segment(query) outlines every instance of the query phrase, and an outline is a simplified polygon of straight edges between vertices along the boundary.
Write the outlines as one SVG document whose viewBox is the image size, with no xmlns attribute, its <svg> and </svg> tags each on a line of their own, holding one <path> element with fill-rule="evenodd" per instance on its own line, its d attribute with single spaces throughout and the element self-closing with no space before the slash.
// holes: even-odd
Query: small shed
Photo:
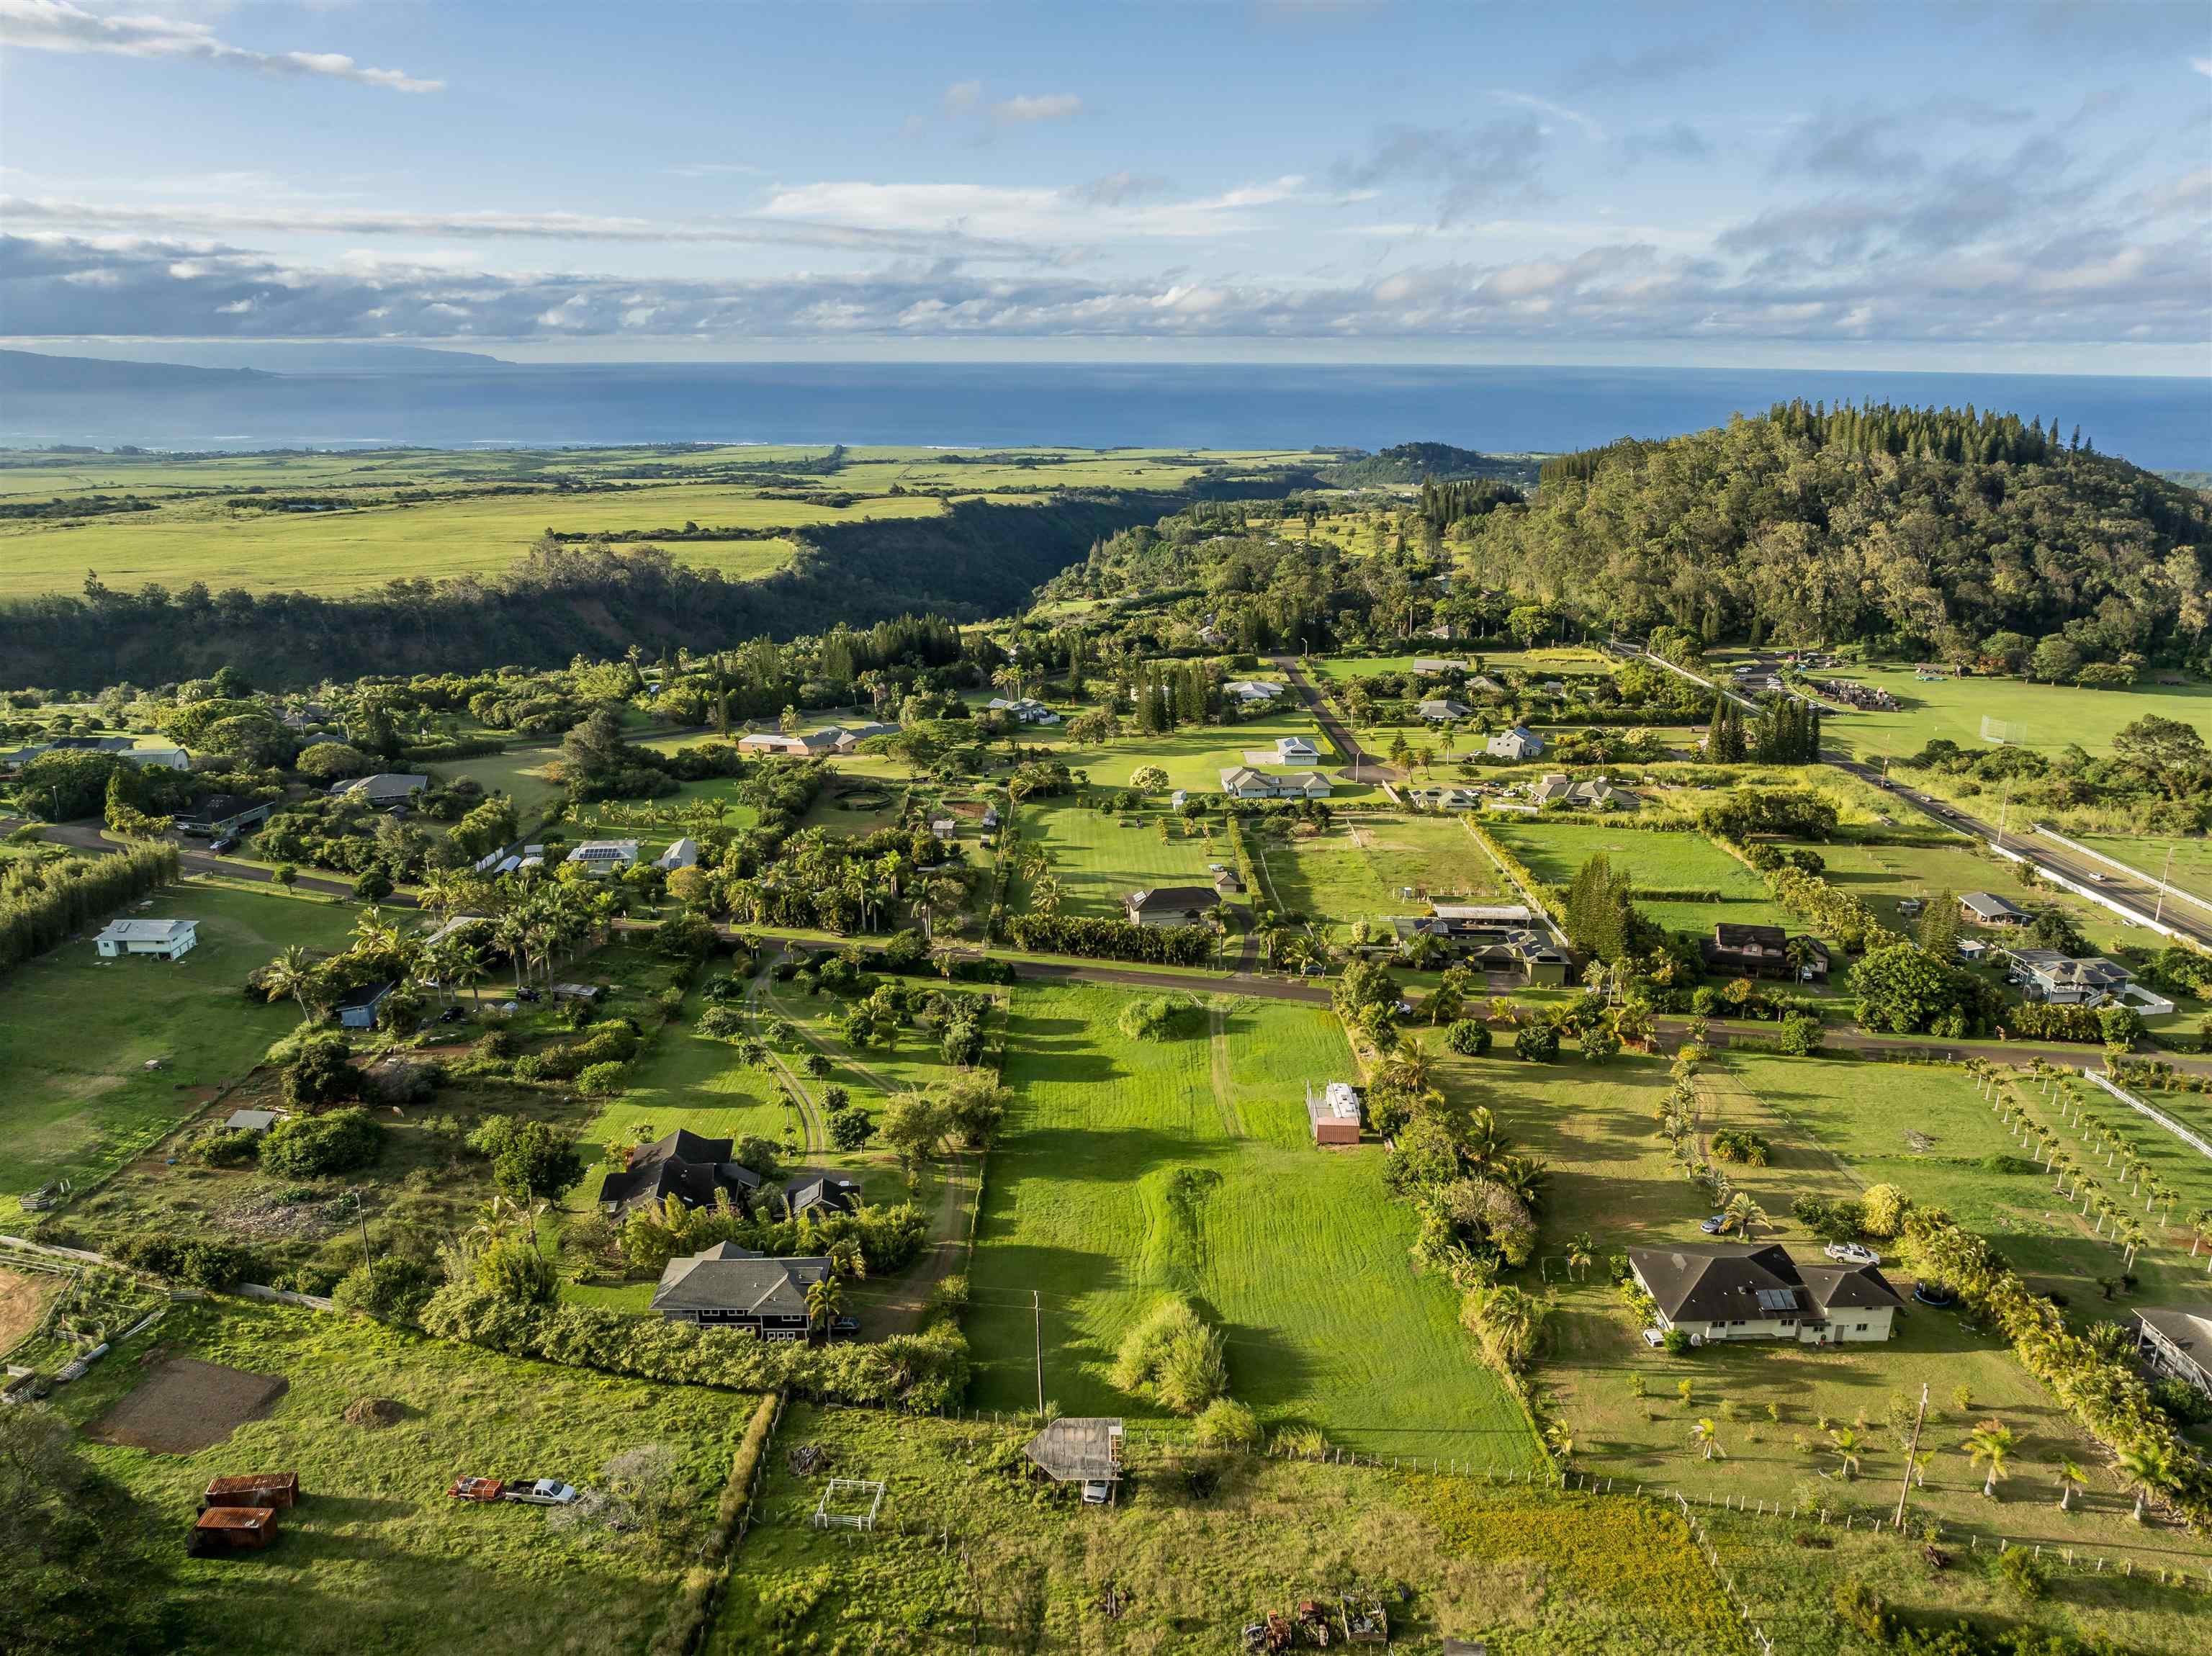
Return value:
<svg viewBox="0 0 2212 1656">
<path fill-rule="evenodd" d="M 231 1113 L 223 1124 L 225 1131 L 256 1134 L 266 1132 L 284 1118 L 285 1113 L 280 1110 L 242 1108 Z"/>
<path fill-rule="evenodd" d="M 273 1507 L 226 1506 L 211 1506 L 200 1512 L 192 1532 L 191 1550 L 197 1556 L 227 1550 L 260 1550 L 270 1545 L 277 1533 L 277 1513 Z"/>
<path fill-rule="evenodd" d="M 299 1500 L 299 1476 L 295 1471 L 249 1474 L 215 1478 L 210 1483 L 203 1498 L 203 1509 L 219 1507 L 291 1508 Z"/>
<path fill-rule="evenodd" d="M 395 981 L 387 981 L 362 986 L 349 991 L 337 1000 L 335 1008 L 341 1028 L 365 1029 L 374 1028 L 380 1006 L 397 986 Z"/>
<path fill-rule="evenodd" d="M 1121 1476 L 1123 1421 L 1118 1417 L 1086 1417 L 1066 1416 L 1051 1422 L 1025 1445 L 1025 1454 L 1056 1483 L 1115 1483 Z"/>
<path fill-rule="evenodd" d="M 1316 1145 L 1358 1145 L 1361 1137 L 1361 1103 L 1357 1091 L 1347 1083 L 1334 1080 L 1317 1091 L 1310 1082 L 1306 1089 L 1306 1105 L 1314 1142 Z"/>
</svg>

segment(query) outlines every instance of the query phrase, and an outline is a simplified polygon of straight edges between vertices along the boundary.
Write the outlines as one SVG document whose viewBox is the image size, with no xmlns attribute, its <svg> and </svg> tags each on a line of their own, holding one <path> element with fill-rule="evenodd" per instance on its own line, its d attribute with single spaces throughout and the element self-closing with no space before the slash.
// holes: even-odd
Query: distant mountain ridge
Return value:
<svg viewBox="0 0 2212 1656">
<path fill-rule="evenodd" d="M 404 373 L 477 371 L 518 366 L 487 354 L 398 344 L 342 342 L 256 341 L 69 341 L 43 344 L 34 354 L 58 359 L 179 366 L 217 370 L 245 368 L 280 375 L 341 373 Z"/>
<path fill-rule="evenodd" d="M 1399 444 L 1371 455 L 1361 455 L 1322 469 L 1322 475 L 1329 485 L 1340 488 L 1411 486 L 1431 480 L 1438 482 L 1490 479 L 1533 486 L 1536 482 L 1541 457 L 1528 455 L 1498 455 L 1431 440 Z"/>
<path fill-rule="evenodd" d="M 275 376 L 250 368 L 208 368 L 171 363 L 145 363 L 53 355 L 13 349 L 0 349 L 0 393 L 39 393 L 122 392 L 213 389 L 272 379 Z"/>
</svg>

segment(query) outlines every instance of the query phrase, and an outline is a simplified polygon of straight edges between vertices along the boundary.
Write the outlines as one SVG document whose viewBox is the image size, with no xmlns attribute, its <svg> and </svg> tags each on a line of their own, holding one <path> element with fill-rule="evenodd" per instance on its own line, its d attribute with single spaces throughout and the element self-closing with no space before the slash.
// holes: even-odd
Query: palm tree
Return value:
<svg viewBox="0 0 2212 1656">
<path fill-rule="evenodd" d="M 264 984 L 270 996 L 288 996 L 295 999 L 301 1011 L 303 1023 L 310 1021 L 315 1014 L 311 1008 L 309 996 L 319 993 L 320 986 L 316 965 L 304 946 L 295 944 L 285 948 L 264 970 Z"/>
<path fill-rule="evenodd" d="M 2139 1524 L 2144 1521 L 2148 1497 L 2170 1487 L 2174 1478 L 2173 1459 L 2167 1451 L 2154 1446 L 2147 1445 L 2123 1449 L 2115 1456 L 2114 1467 L 2120 1474 L 2124 1487 L 2132 1487 L 2136 1497 L 2131 1519 Z"/>
<path fill-rule="evenodd" d="M 1766 1216 L 1759 1205 L 1747 1192 L 1738 1191 L 1728 1201 L 1725 1210 L 1736 1222 L 1739 1231 L 1747 1241 L 1751 1240 L 1753 1228 L 1765 1222 Z"/>
<path fill-rule="evenodd" d="M 1986 1498 L 1996 1499 L 1996 1486 L 2006 1473 L 2008 1459 L 2016 1444 L 2015 1434 L 1996 1419 L 1981 1421 L 1964 1442 L 1972 1465 L 1987 1467 L 1984 1494 Z"/>
<path fill-rule="evenodd" d="M 1692 1443 L 1702 1447 L 1702 1459 L 1709 1460 L 1720 1451 L 1717 1422 L 1710 1418 L 1700 1418 L 1693 1424 L 1690 1434 Z"/>
<path fill-rule="evenodd" d="M 1831 1449 L 1838 1458 L 1840 1473 L 1846 1482 L 1850 1481 L 1858 1471 L 1866 1441 L 1853 1427 L 1843 1426 L 1830 1429 Z"/>
<path fill-rule="evenodd" d="M 2061 1489 L 2060 1511 L 2070 1510 L 2070 1501 L 2075 1493 L 2086 1486 L 2086 1473 L 2081 1465 L 2070 1459 L 2062 1459 L 2057 1471 Z"/>
<path fill-rule="evenodd" d="M 1046 915 L 1055 914 L 1062 901 L 1062 890 L 1058 878 L 1049 874 L 1036 877 L 1029 888 L 1029 906 L 1033 912 Z"/>
<path fill-rule="evenodd" d="M 827 1331 L 842 1308 L 842 1287 L 834 1274 L 810 1284 L 805 1292 L 809 1328 L 819 1325 Z"/>
<path fill-rule="evenodd" d="M 372 905 L 362 910 L 354 926 L 355 952 L 383 953 L 398 948 L 400 934 L 397 925 L 386 920 L 380 907 Z"/>
<path fill-rule="evenodd" d="M 1567 1265 L 1578 1279 L 1592 1262 L 1594 1252 L 1594 1240 L 1588 1233 L 1579 1233 L 1569 1239 L 1565 1257 Z"/>
</svg>

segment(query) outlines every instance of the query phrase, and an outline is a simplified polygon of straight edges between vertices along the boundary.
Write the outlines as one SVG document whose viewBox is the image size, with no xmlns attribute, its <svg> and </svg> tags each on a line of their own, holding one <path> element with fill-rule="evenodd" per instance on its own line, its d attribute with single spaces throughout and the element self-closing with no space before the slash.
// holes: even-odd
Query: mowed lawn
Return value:
<svg viewBox="0 0 2212 1656">
<path fill-rule="evenodd" d="M 1249 764 L 1272 771 L 1285 769 L 1273 760 L 1274 743 L 1279 737 L 1296 735 L 1314 742 L 1322 755 L 1322 772 L 1332 782 L 1332 798 L 1340 801 L 1380 797 L 1372 782 L 1354 783 L 1337 776 L 1345 762 L 1304 712 L 1285 710 L 1231 725 L 1189 726 L 1164 735 L 1125 736 L 1093 747 L 1067 747 L 1059 755 L 1074 768 L 1085 772 L 1092 786 L 1121 789 L 1138 768 L 1155 765 L 1166 772 L 1169 787 L 1210 795 L 1220 793 L 1222 771 Z M 1258 760 L 1247 760 L 1248 752 L 1265 755 Z"/>
<path fill-rule="evenodd" d="M 1127 895 L 1135 890 L 1172 885 L 1212 885 L 1211 863 L 1234 865 L 1226 837 L 1216 826 L 1210 832 L 1162 809 L 1127 814 L 1070 803 L 1026 805 L 1023 812 L 1024 847 L 1042 850 L 1060 889 L 1060 913 L 1074 916 L 1123 919 Z M 1026 906 L 1028 883 L 1024 882 L 1021 899 Z"/>
<path fill-rule="evenodd" d="M 1579 824 L 1510 819 L 1485 822 L 1489 831 L 1545 883 L 1565 887 L 1590 857 L 1603 852 L 1616 872 L 1628 872 L 1636 886 L 1646 890 L 1715 890 L 1723 895 L 1719 904 L 1638 900 L 1638 905 L 1663 927 L 1708 935 L 1716 923 L 1796 925 L 1771 900 L 1761 877 L 1697 833 L 1639 830 L 1628 824 Z"/>
<path fill-rule="evenodd" d="M 1129 1041 L 1115 1026 L 1127 996 L 1099 987 L 1023 986 L 1014 995 L 1006 1078 L 1018 1096 L 989 1162 L 968 1322 L 979 1368 L 971 1398 L 986 1408 L 1034 1408 L 1036 1391 L 1032 1292 L 1042 1296 L 1044 1394 L 1070 1414 L 1149 1414 L 1158 1406 L 1114 1390 L 1107 1374 L 1121 1336 L 1168 1290 L 1188 1294 L 1227 1334 L 1231 1391 L 1273 1427 L 1305 1422 L 1364 1452 L 1450 1455 L 1507 1469 L 1528 1465 L 1534 1447 L 1523 1415 L 1456 1324 L 1457 1296 L 1442 1280 L 1415 1276 L 1406 1252 L 1415 1234 L 1412 1213 L 1385 1193 L 1380 1148 L 1324 1152 L 1310 1147 L 1303 1088 L 1351 1071 L 1341 1030 L 1324 1009 L 1216 998 L 1211 1020 L 1167 1042 Z"/>
<path fill-rule="evenodd" d="M 1266 888 L 1285 911 L 1301 913 L 1314 925 L 1346 926 L 1359 920 L 1425 913 L 1429 902 L 1497 901 L 1504 889 L 1495 865 L 1457 818 L 1361 816 L 1344 816 L 1322 833 L 1280 840 L 1255 834 L 1250 843 Z"/>
<path fill-rule="evenodd" d="M 1854 680 L 1887 689 L 1902 704 L 1896 713 L 1838 712 L 1823 723 L 1823 741 L 1861 758 L 1909 755 L 1939 737 L 1978 751 L 1991 745 L 1981 734 L 1984 716 L 2010 723 L 2004 735 L 2013 744 L 2051 750 L 2077 743 L 2094 755 L 2107 752 L 2117 731 L 2147 714 L 2177 719 L 2212 737 L 2212 684 L 2158 688 L 2146 684 L 2124 689 L 2095 690 L 1998 677 L 1917 679 L 1908 665 L 1819 675 Z"/>
<path fill-rule="evenodd" d="M 428 1339 L 366 1319 L 226 1301 L 172 1310 L 159 1328 L 131 1342 L 54 1401 L 76 1424 L 90 1424 L 144 1377 L 138 1358 L 157 1341 L 167 1353 L 283 1377 L 289 1386 L 266 1417 L 239 1426 L 228 1442 L 183 1456 L 94 1443 L 86 1452 L 168 1524 L 190 1635 L 179 1648 L 313 1653 L 485 1652 L 548 1656 L 642 1648 L 664 1623 L 692 1549 L 704 1534 L 756 1399 L 738 1392 L 635 1381 Z M 672 1456 L 688 1544 L 668 1549 L 602 1529 L 562 1535 L 538 1507 L 454 1502 L 444 1492 L 458 1476 L 557 1476 L 584 1488 L 603 1485 L 611 1457 L 651 1445 Z M 297 1471 L 303 1500 L 283 1515 L 276 1544 L 247 1562 L 185 1559 L 181 1543 L 209 1479 L 247 1470 Z M 386 1398 L 402 1406 L 398 1423 L 377 1430 L 347 1422 L 346 1408 L 360 1398 Z"/>
<path fill-rule="evenodd" d="M 1708 1348 L 1675 1358 L 1646 1349 L 1601 1263 L 1628 1248 L 1698 1241 L 1707 1200 L 1670 1158 L 1651 1115 L 1670 1085 L 1664 1064 L 1645 1059 L 1544 1067 L 1438 1053 L 1438 1076 L 1449 1100 L 1492 1107 L 1505 1131 L 1550 1165 L 1539 1272 L 1559 1295 L 1540 1376 L 1574 1429 L 1577 1461 L 1590 1471 L 1723 1495 L 1842 1506 L 1893 1496 L 1902 1445 L 1887 1417 L 1893 1394 L 1917 1398 L 1924 1382 L 1940 1417 L 1923 1443 L 1935 1453 L 1916 1506 L 1952 1525 L 2074 1545 L 2142 1546 L 2118 1488 L 2100 1470 L 2076 1515 L 2058 1514 L 2050 1468 L 2063 1456 L 2100 1469 L 2105 1460 L 2001 1342 L 1952 1312 L 1910 1307 L 1890 1344 L 1816 1350 L 1765 1342 Z M 1849 1198 L 1885 1181 L 1995 1240 L 2034 1288 L 2063 1294 L 2076 1316 L 2125 1318 L 2127 1302 L 2105 1302 L 2097 1279 L 2119 1276 L 2120 1254 L 2053 1198 L 2047 1176 L 1984 1171 L 1983 1157 L 2021 1152 L 1963 1072 L 1944 1068 L 1744 1056 L 1705 1067 L 1700 1127 L 1750 1129 L 1769 1138 L 1771 1164 L 1729 1171 L 1767 1215 L 1759 1236 L 1815 1253 L 1820 1245 L 1789 1210 L 1794 1197 Z M 1976 1419 L 2000 1417 L 2022 1436 L 2012 1498 L 1990 1508 L 1958 1446 Z M 2190 1298 L 2186 1242 L 2178 1235 L 2138 1258 L 2141 1304 Z M 1849 1424 L 1863 1411 L 1871 1438 L 1860 1482 L 1844 1482 L 1822 1423 Z M 1567 1238 L 1589 1233 L 1600 1265 L 1576 1283 L 1563 1267 Z M 1705 1461 L 1689 1440 L 1699 1417 L 1719 1421 L 1724 1457 Z M 2179 1156 L 2164 1154 L 2160 1170 L 2181 1186 Z M 1908 1295 L 1914 1278 L 1892 1261 L 1891 1280 Z M 1863 1480 L 1889 1480 L 1888 1496 L 1861 1494 Z M 1972 1403 L 1962 1411 L 1952 1394 L 1964 1383 Z M 1681 1380 L 1693 1386 L 1688 1405 L 1675 1396 Z"/>
<path fill-rule="evenodd" d="M 298 1024 L 294 1004 L 252 1005 L 241 993 L 246 975 L 293 943 L 333 950 L 344 945 L 353 911 L 327 901 L 187 883 L 125 912 L 129 918 L 197 919 L 198 947 L 176 964 L 144 958 L 99 961 L 87 932 L 0 979 L 0 1216 L 15 1217 L 16 1198 L 63 1175 L 81 1182 L 147 1149 L 206 1100 L 209 1089 L 246 1073 L 270 1042 Z"/>
</svg>

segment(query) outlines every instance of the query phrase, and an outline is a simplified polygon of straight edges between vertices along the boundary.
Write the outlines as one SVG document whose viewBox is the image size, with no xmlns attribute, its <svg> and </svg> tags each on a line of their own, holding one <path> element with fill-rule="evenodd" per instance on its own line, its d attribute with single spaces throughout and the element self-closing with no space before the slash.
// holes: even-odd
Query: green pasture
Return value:
<svg viewBox="0 0 2212 1656">
<path fill-rule="evenodd" d="M 82 1183 L 144 1151 L 201 1105 L 211 1089 L 244 1075 L 270 1043 L 300 1022 L 296 1007 L 252 1005 L 240 993 L 246 975 L 293 943 L 333 950 L 343 945 L 354 916 L 332 902 L 186 882 L 125 913 L 131 918 L 198 919 L 198 946 L 175 964 L 144 957 L 100 961 L 87 937 L 67 942 L 0 980 L 0 1217 L 18 1212 L 14 1198 L 63 1175 Z"/>
<path fill-rule="evenodd" d="M 787 1412 L 778 1443 L 814 1442 L 828 1452 L 828 1471 L 808 1475 L 772 1454 L 746 1539 L 706 1647 L 707 1656 L 787 1650 L 901 1651 L 937 1656 L 963 1651 L 1220 1653 L 1255 1616 L 1352 1588 L 1383 1594 L 1396 1648 L 1434 1651 L 1441 1636 L 1487 1639 L 1492 1651 L 1565 1656 L 1750 1656 L 1752 1647 L 1679 1517 L 1657 1503 L 1492 1487 L 1466 1477 L 1205 1453 L 1146 1435 L 1124 1441 L 1124 1476 L 1110 1507 L 1083 1507 L 1071 1488 L 1042 1486 L 1015 1471 L 1030 1427 L 1009 1422 L 913 1418 L 798 1404 Z M 872 1532 L 823 1532 L 811 1520 L 830 1474 L 883 1480 L 884 1513 Z M 1098 1607 L 1110 1582 L 1118 1610 L 1110 1620 Z"/>
<path fill-rule="evenodd" d="M 707 1534 L 753 1400 L 726 1391 L 641 1382 L 429 1339 L 373 1321 L 234 1301 L 172 1307 L 158 1329 L 134 1339 L 55 1400 L 72 1423 L 86 1428 L 144 1379 L 146 1349 L 282 1377 L 288 1387 L 265 1417 L 239 1426 L 227 1442 L 183 1456 L 88 1443 L 88 1456 L 149 1507 L 171 1532 L 167 1554 L 185 1617 L 179 1648 L 293 1653 L 568 1652 L 641 1649 L 665 1623 L 691 1551 Z M 596 1528 L 563 1535 L 534 1507 L 454 1502 L 444 1492 L 457 1476 L 558 1476 L 586 1489 L 604 1484 L 611 1458 L 650 1445 L 667 1451 L 675 1482 L 675 1535 L 666 1542 Z M 303 1499 L 283 1515 L 276 1543 L 246 1559 L 186 1559 L 181 1544 L 209 1479 L 247 1470 L 297 1471 Z M 346 1422 L 347 1406 L 365 1398 L 399 1404 L 398 1423 L 377 1430 Z"/>
<path fill-rule="evenodd" d="M 1064 746 L 1058 756 L 1087 776 L 1091 786 L 1121 790 L 1137 768 L 1155 765 L 1166 772 L 1169 788 L 1218 795 L 1222 771 L 1249 763 L 1271 771 L 1284 769 L 1273 760 L 1273 743 L 1279 737 L 1301 736 L 1316 742 L 1322 755 L 1322 772 L 1332 783 L 1332 799 L 1340 802 L 1380 797 L 1372 782 L 1356 784 L 1338 775 L 1345 763 L 1304 710 L 1285 710 L 1229 725 L 1190 726 L 1164 735 L 1127 735 L 1092 747 Z M 1247 761 L 1247 750 L 1267 755 L 1264 761 Z"/>
<path fill-rule="evenodd" d="M 968 1321 L 979 1370 L 970 1396 L 984 1408 L 1034 1408 L 1036 1390 L 1031 1292 L 1042 1295 L 1044 1394 L 1070 1414 L 1152 1415 L 1157 1406 L 1113 1390 L 1106 1376 L 1120 1338 L 1167 1290 L 1189 1295 L 1227 1333 L 1231 1391 L 1273 1425 L 1308 1422 L 1367 1452 L 1449 1454 L 1503 1469 L 1528 1465 L 1534 1447 L 1522 1413 L 1456 1324 L 1457 1297 L 1443 1281 L 1415 1277 L 1407 1256 L 1414 1219 L 1382 1189 L 1379 1149 L 1325 1152 L 1310 1146 L 1303 1088 L 1350 1074 L 1351 1059 L 1336 1022 L 1322 1008 L 1217 998 L 1176 1038 L 1157 1043 L 1126 1040 L 1115 1024 L 1128 997 L 1099 987 L 1023 986 L 1014 992 L 1006 1077 L 1018 1096 L 992 1156 L 971 1273 L 974 1297 Z"/>
<path fill-rule="evenodd" d="M 551 773 L 560 757 L 559 745 L 554 744 L 512 748 L 504 752 L 432 765 L 428 772 L 442 782 L 463 779 L 475 780 L 489 792 L 504 792 L 514 799 L 526 832 L 566 791 Z"/>
<path fill-rule="evenodd" d="M 1284 911 L 1302 914 L 1312 924 L 1326 926 L 1425 912 L 1430 901 L 1484 901 L 1501 899 L 1504 889 L 1493 863 L 1456 818 L 1362 816 L 1343 817 L 1319 834 L 1277 836 L 1248 830 L 1248 840 L 1265 889 Z M 1409 899 L 1400 894 L 1409 887 L 1415 895 Z"/>
<path fill-rule="evenodd" d="M 1024 805 L 1023 849 L 1042 851 L 1061 891 L 1061 913 L 1109 919 L 1124 918 L 1126 896 L 1133 891 L 1165 885 L 1212 885 L 1211 862 L 1234 866 L 1227 840 L 1218 826 L 1190 822 L 1164 810 L 1129 814 L 1057 801 Z"/>
<path fill-rule="evenodd" d="M 2207 902 L 2212 902 L 2212 838 L 2148 835 L 2135 836 L 2094 834 L 2077 834 L 2068 836 L 2185 893 L 2192 893 Z M 2202 916 L 2205 912 L 2202 903 L 2191 906 L 2190 911 Z"/>
<path fill-rule="evenodd" d="M 1996 1533 L 2087 1546 L 2144 1544 L 2115 1484 L 2100 1472 L 2079 1513 L 2058 1514 L 2048 1468 L 2062 1455 L 2099 1468 L 2104 1459 L 1994 1335 L 1972 1329 L 1957 1313 L 1910 1306 L 1890 1344 L 1814 1350 L 1768 1342 L 1708 1347 L 1677 1358 L 1649 1350 L 1601 1268 L 1575 1282 L 1563 1261 L 1568 1237 L 1586 1231 L 1600 1261 L 1627 1248 L 1704 1240 L 1696 1226 L 1710 1210 L 1653 1128 L 1653 1110 L 1670 1087 L 1663 1064 L 1627 1056 L 1603 1067 L 1464 1059 L 1438 1049 L 1437 1070 L 1449 1100 L 1493 1109 L 1502 1128 L 1549 1165 L 1538 1271 L 1559 1297 L 1540 1377 L 1573 1429 L 1577 1463 L 1591 1472 L 1755 1500 L 1808 1500 L 1839 1508 L 1857 1500 L 1893 1501 L 1902 1446 L 1886 1416 L 1893 1392 L 1917 1398 L 1924 1381 L 1942 1415 L 1917 1511 Z M 1885 1181 L 1995 1240 L 2034 1287 L 2062 1295 L 2075 1317 L 2125 1319 L 2127 1301 L 2106 1301 L 2099 1279 L 2119 1277 L 2120 1253 L 2053 1195 L 2047 1175 L 1985 1171 L 1983 1158 L 2023 1152 L 1963 1072 L 1948 1067 L 1741 1056 L 1708 1067 L 1699 1080 L 1701 1134 L 1731 1126 L 1769 1139 L 1770 1166 L 1730 1168 L 1730 1177 L 1765 1212 L 1759 1235 L 1816 1255 L 1820 1244 L 1789 1210 L 1796 1195 L 1846 1198 Z M 1974 1420 L 1995 1415 L 2023 1435 L 2014 1495 L 1992 1508 L 1956 1447 Z M 2138 1256 L 2139 1302 L 2166 1304 L 2202 1291 L 2179 1231 Z M 1873 1428 L 1863 1477 L 1890 1481 L 1886 1496 L 1841 1480 L 1821 1420 L 1847 1425 L 1863 1410 Z M 2212 1175 L 2184 1169 L 2185 1149 L 2169 1137 L 2166 1151 L 2142 1146 L 2176 1186 L 2212 1195 Z M 1719 1419 L 1724 1457 L 1706 1462 L 1688 1435 L 1698 1417 Z M 1911 1273 L 1893 1268 L 1890 1280 L 1909 1295 Z M 1974 1401 L 1962 1412 L 1951 1396 L 1963 1382 Z M 1693 1382 L 1689 1407 L 1674 1396 L 1682 1379 Z"/>
<path fill-rule="evenodd" d="M 1719 904 L 1641 900 L 1638 904 L 1662 926 L 1708 935 L 1717 923 L 1798 925 L 1771 901 L 1761 877 L 1699 834 L 1603 824 L 1556 823 L 1510 816 L 1486 820 L 1486 828 L 1546 883 L 1565 887 L 1591 856 L 1603 852 L 1617 872 L 1627 871 L 1637 887 L 1652 890 L 1718 890 L 1723 899 Z"/>
<path fill-rule="evenodd" d="M 1947 738 L 1975 751 L 1994 745 L 1981 734 L 1984 717 L 2010 722 L 2008 739 L 2015 745 L 2052 750 L 2077 743 L 2095 754 L 2107 751 L 2118 729 L 2148 714 L 2179 720 L 2212 737 L 2212 685 L 2093 689 L 1985 676 L 1920 680 L 1907 664 L 1819 674 L 1814 676 L 1852 679 L 1887 689 L 1903 705 L 1896 713 L 1838 711 L 1823 723 L 1824 743 L 1870 761 L 1910 755 L 1936 737 Z"/>
</svg>

